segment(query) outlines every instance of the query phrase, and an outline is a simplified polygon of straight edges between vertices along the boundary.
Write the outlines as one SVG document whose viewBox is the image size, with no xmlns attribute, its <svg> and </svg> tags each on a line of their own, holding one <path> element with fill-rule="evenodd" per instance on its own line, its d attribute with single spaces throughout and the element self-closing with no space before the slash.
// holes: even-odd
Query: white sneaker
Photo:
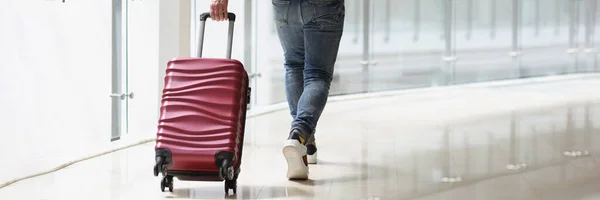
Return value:
<svg viewBox="0 0 600 200">
<path fill-rule="evenodd" d="M 305 146 L 301 144 L 298 140 L 294 139 L 288 139 L 285 144 L 283 149 L 283 153 L 288 165 L 287 178 L 290 179 L 308 179 L 309 172 L 307 158 L 306 150 L 307 150 Z"/>
</svg>

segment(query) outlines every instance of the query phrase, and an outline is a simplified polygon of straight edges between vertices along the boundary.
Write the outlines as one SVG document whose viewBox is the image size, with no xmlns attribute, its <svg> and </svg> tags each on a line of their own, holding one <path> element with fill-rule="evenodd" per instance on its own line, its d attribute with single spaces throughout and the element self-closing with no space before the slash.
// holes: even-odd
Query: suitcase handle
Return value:
<svg viewBox="0 0 600 200">
<path fill-rule="evenodd" d="M 200 21 L 205 21 L 208 19 L 206 18 L 211 18 L 210 12 L 205 12 L 200 15 Z M 228 15 L 228 20 L 231 21 L 235 21 L 236 17 L 237 16 L 233 13 L 229 12 Z"/>
<path fill-rule="evenodd" d="M 208 18 L 210 18 L 210 14 L 209 12 L 205 12 L 200 15 L 200 24 L 198 32 L 199 32 L 198 37 L 198 44 L 196 54 L 197 57 L 202 57 L 203 46 L 205 29 L 205 25 Z M 228 15 L 229 24 L 228 33 L 228 37 L 226 54 L 226 58 L 231 59 L 232 49 L 233 34 L 234 28 L 234 24 L 236 17 L 237 16 L 233 13 L 229 12 Z"/>
</svg>

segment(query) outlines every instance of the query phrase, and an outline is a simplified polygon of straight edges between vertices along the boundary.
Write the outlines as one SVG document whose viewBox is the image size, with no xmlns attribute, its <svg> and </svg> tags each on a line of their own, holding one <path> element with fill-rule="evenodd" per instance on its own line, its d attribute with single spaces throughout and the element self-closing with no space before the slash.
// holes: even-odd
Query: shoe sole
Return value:
<svg viewBox="0 0 600 200">
<path fill-rule="evenodd" d="M 303 156 L 307 153 L 301 151 L 306 148 L 302 145 L 301 145 L 299 141 L 295 140 L 288 140 L 285 145 L 282 151 L 286 160 L 288 165 L 287 178 L 290 179 L 308 179 L 308 166 L 304 165 Z"/>
</svg>

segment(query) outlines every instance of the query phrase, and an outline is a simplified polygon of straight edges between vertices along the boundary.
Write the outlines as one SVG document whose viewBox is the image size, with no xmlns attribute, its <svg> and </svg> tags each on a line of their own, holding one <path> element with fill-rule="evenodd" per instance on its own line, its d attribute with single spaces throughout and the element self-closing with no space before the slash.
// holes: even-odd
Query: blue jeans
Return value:
<svg viewBox="0 0 600 200">
<path fill-rule="evenodd" d="M 272 0 L 274 11 L 274 18 L 280 42 L 284 52 L 284 66 L 286 70 L 285 82 L 286 88 L 286 94 L 291 114 L 293 118 L 292 128 L 297 128 L 306 134 L 313 134 L 327 101 L 340 42 L 342 36 L 345 14 L 344 0 Z"/>
</svg>

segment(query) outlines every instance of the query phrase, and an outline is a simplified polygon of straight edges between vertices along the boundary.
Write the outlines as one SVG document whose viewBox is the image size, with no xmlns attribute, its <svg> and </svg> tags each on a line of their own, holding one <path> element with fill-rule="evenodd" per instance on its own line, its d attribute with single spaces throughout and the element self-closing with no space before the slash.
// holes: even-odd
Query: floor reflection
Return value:
<svg viewBox="0 0 600 200">
<path fill-rule="evenodd" d="M 517 175 L 525 178 L 528 182 L 526 187 L 532 186 L 536 194 L 544 194 L 549 192 L 549 188 L 578 189 L 581 183 L 592 182 L 598 183 L 600 168 L 597 157 L 598 153 L 598 143 L 596 135 L 599 130 L 596 124 L 600 124 L 600 104 L 569 105 L 531 111 L 514 111 L 501 117 L 495 117 L 484 120 L 479 120 L 475 123 L 452 124 L 445 130 L 442 144 L 440 165 L 442 176 L 438 179 L 433 181 L 448 186 L 437 192 L 433 187 L 429 188 L 431 192 L 439 193 L 488 181 Z M 491 195 L 497 198 L 499 195 Z M 412 195 L 403 195 L 407 197 Z"/>
<path fill-rule="evenodd" d="M 351 198 L 360 197 L 364 199 L 377 195 L 381 199 L 426 199 L 444 196 L 453 199 L 537 199 L 544 194 L 560 188 L 564 192 L 569 193 L 589 191 L 591 193 L 578 195 L 589 196 L 594 194 L 592 189 L 580 189 L 584 183 L 600 183 L 600 164 L 597 158 L 599 153 L 597 137 L 600 112 L 600 104 L 582 104 L 527 111 L 516 111 L 467 123 L 449 124 L 437 133 L 427 132 L 428 138 L 435 143 L 437 138 L 438 144 L 418 144 L 408 149 L 402 145 L 402 140 L 407 140 L 406 136 L 396 136 L 396 143 L 389 143 L 384 139 L 370 139 L 360 138 L 363 143 L 360 152 L 353 152 L 357 163 L 373 163 L 354 169 L 337 167 L 351 173 L 361 174 L 362 179 L 356 179 L 348 183 L 332 179 L 333 183 L 330 197 Z M 380 156 L 383 152 L 378 149 L 388 149 L 390 145 L 396 145 L 395 166 Z M 323 165 L 344 165 L 339 161 L 332 161 Z M 395 170 L 395 174 L 388 173 Z M 390 181 L 396 178 L 397 182 Z"/>
</svg>

